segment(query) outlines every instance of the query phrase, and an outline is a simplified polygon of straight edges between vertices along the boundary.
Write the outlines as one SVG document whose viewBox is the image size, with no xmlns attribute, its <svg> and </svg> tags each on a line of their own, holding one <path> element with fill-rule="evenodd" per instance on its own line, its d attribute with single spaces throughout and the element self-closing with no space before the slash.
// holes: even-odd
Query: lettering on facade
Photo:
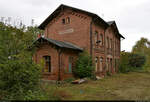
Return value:
<svg viewBox="0 0 150 102">
<path fill-rule="evenodd" d="M 62 31 L 57 32 L 60 34 L 65 34 L 74 32 L 74 29 L 73 28 L 69 28 L 71 29 L 67 29 Z"/>
</svg>

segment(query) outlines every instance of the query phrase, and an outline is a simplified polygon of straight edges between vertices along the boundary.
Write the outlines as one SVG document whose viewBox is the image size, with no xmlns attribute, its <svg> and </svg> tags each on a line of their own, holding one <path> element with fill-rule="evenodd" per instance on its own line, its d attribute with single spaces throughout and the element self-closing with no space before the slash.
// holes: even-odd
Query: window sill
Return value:
<svg viewBox="0 0 150 102">
<path fill-rule="evenodd" d="M 72 74 L 72 72 L 63 72 L 66 74 Z"/>
</svg>

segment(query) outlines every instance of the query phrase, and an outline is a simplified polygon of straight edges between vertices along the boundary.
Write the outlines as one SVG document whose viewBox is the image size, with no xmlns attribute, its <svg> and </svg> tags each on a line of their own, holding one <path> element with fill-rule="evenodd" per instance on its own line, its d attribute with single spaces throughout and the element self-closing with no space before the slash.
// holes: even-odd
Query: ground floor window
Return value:
<svg viewBox="0 0 150 102">
<path fill-rule="evenodd" d="M 68 72 L 71 73 L 72 73 L 73 60 L 73 57 L 71 55 L 69 58 L 69 67 Z"/>
<path fill-rule="evenodd" d="M 99 63 L 100 72 L 104 71 L 103 70 L 103 57 L 100 57 L 100 61 L 99 59 L 100 65 Z"/>
<path fill-rule="evenodd" d="M 110 70 L 109 69 L 109 58 L 107 58 L 106 61 L 106 71 Z"/>
<path fill-rule="evenodd" d="M 96 57 L 95 60 L 95 70 L 97 73 L 98 69 L 98 57 Z"/>
<path fill-rule="evenodd" d="M 51 56 L 43 56 L 44 60 L 44 72 L 51 72 Z"/>
<path fill-rule="evenodd" d="M 110 70 L 112 73 L 112 57 L 110 60 Z"/>
<path fill-rule="evenodd" d="M 114 68 L 114 72 L 116 72 L 116 68 L 117 62 L 115 58 Z"/>
</svg>

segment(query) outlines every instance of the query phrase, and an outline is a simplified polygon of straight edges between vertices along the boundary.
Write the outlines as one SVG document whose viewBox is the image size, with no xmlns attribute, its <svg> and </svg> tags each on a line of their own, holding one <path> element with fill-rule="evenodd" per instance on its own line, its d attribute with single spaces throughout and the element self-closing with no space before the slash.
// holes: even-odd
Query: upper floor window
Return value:
<svg viewBox="0 0 150 102">
<path fill-rule="evenodd" d="M 103 45 L 103 36 L 104 35 L 100 34 L 100 42 L 101 40 L 100 45 Z"/>
<path fill-rule="evenodd" d="M 68 16 L 66 19 L 66 24 L 69 24 L 70 22 L 70 18 Z"/>
<path fill-rule="evenodd" d="M 109 38 L 107 36 L 106 43 L 107 48 L 109 48 Z"/>
<path fill-rule="evenodd" d="M 98 33 L 99 32 L 95 31 L 95 43 L 97 43 L 98 39 Z"/>
<path fill-rule="evenodd" d="M 62 24 L 65 24 L 65 19 L 62 19 Z"/>
<path fill-rule="evenodd" d="M 70 18 L 68 17 L 62 19 L 62 24 L 69 24 L 70 22 Z"/>
<path fill-rule="evenodd" d="M 110 39 L 110 49 L 112 49 L 112 39 Z"/>
</svg>

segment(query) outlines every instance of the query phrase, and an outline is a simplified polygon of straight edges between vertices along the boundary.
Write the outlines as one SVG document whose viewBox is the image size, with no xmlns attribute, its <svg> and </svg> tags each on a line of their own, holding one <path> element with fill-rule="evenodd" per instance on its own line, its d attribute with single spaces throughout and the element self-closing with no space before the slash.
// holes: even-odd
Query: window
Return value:
<svg viewBox="0 0 150 102">
<path fill-rule="evenodd" d="M 69 67 L 68 72 L 71 73 L 72 73 L 72 69 L 73 61 L 73 57 L 71 55 L 69 58 Z"/>
<path fill-rule="evenodd" d="M 95 43 L 97 43 L 98 39 L 98 33 L 99 32 L 95 31 Z"/>
<path fill-rule="evenodd" d="M 66 24 L 69 24 L 70 22 L 70 18 L 68 16 L 66 19 Z"/>
<path fill-rule="evenodd" d="M 107 44 L 107 48 L 109 48 L 109 38 L 107 36 L 107 41 L 106 39 Z"/>
<path fill-rule="evenodd" d="M 106 69 L 108 72 L 109 68 L 109 58 L 107 58 L 106 63 Z"/>
<path fill-rule="evenodd" d="M 103 70 L 103 57 L 100 57 L 100 64 L 99 69 L 100 67 L 100 72 L 104 71 Z"/>
<path fill-rule="evenodd" d="M 112 73 L 112 57 L 110 60 L 110 70 Z"/>
<path fill-rule="evenodd" d="M 51 72 L 51 57 L 49 56 L 43 56 L 44 60 L 44 72 Z"/>
<path fill-rule="evenodd" d="M 110 39 L 110 49 L 112 49 L 112 39 Z"/>
<path fill-rule="evenodd" d="M 65 24 L 65 19 L 62 19 L 62 24 Z"/>
<path fill-rule="evenodd" d="M 62 20 L 62 24 L 69 24 L 70 22 L 70 18 L 68 16 L 67 18 L 63 18 Z"/>
<path fill-rule="evenodd" d="M 104 35 L 100 34 L 100 42 L 101 40 L 100 45 L 103 45 L 103 36 Z"/>
<path fill-rule="evenodd" d="M 97 73 L 98 69 L 98 57 L 96 57 L 95 60 L 95 70 Z"/>
</svg>

